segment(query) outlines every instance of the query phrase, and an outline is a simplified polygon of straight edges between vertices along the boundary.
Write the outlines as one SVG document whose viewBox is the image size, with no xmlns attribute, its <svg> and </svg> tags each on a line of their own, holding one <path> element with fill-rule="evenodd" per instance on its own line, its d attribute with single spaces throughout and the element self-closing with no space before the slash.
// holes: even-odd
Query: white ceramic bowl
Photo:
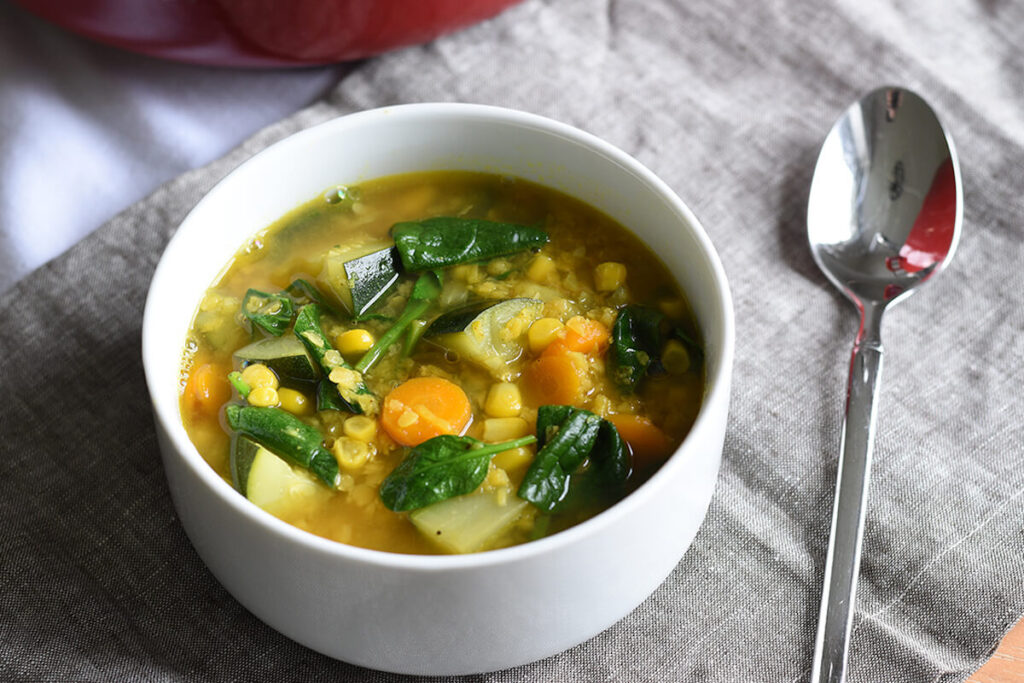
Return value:
<svg viewBox="0 0 1024 683">
<path fill-rule="evenodd" d="M 231 173 L 194 208 L 170 242 L 156 270 L 147 301 L 143 330 L 143 358 L 165 470 L 178 515 L 195 548 L 221 583 L 252 613 L 285 635 L 313 649 L 342 660 L 386 671 L 421 674 L 460 674 L 508 668 L 552 655 L 598 634 L 640 604 L 676 566 L 706 514 L 718 472 L 727 417 L 734 338 L 732 304 L 724 272 L 708 238 L 692 213 L 664 183 L 628 155 L 591 135 L 551 120 L 513 110 L 462 104 L 419 104 L 380 109 L 349 115 L 303 131 L 263 151 Z M 706 345 L 707 393 L 695 425 L 677 452 L 647 483 L 611 509 L 567 531 L 525 545 L 465 556 L 410 556 L 349 547 L 302 532 L 251 505 L 207 465 L 188 438 L 179 418 L 178 373 L 186 333 L 200 297 L 248 237 L 328 187 L 403 172 L 442 169 L 476 170 L 519 176 L 577 196 L 627 225 L 658 253 L 691 299 Z"/>
</svg>

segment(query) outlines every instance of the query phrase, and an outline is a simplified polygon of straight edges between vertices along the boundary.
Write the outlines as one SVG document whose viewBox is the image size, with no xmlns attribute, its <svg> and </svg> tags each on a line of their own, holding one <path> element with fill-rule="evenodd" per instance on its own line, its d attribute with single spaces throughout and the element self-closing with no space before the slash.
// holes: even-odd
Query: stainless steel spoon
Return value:
<svg viewBox="0 0 1024 683">
<path fill-rule="evenodd" d="M 811 681 L 837 683 L 844 680 L 854 606 L 876 415 L 876 397 L 882 365 L 881 318 L 887 307 L 904 299 L 948 264 L 958 243 L 962 219 L 962 193 L 958 160 L 951 140 L 927 102 L 903 88 L 887 87 L 873 91 L 851 106 L 835 124 L 823 144 L 814 173 L 808 205 L 808 236 L 814 259 L 828 278 L 854 303 L 861 315 L 860 329 L 853 345 L 831 531 Z"/>
</svg>

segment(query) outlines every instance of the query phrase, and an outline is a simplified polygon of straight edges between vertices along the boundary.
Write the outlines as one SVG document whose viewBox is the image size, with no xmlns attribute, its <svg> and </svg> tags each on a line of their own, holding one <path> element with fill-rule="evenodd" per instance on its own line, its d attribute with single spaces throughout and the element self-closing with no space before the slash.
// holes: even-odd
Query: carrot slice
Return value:
<svg viewBox="0 0 1024 683">
<path fill-rule="evenodd" d="M 221 406 L 231 398 L 231 389 L 227 378 L 228 370 L 214 363 L 206 363 L 194 367 L 187 383 L 185 397 L 186 403 L 193 414 L 215 415 Z"/>
<path fill-rule="evenodd" d="M 549 356 L 564 355 L 570 352 L 577 352 L 592 355 L 598 355 L 603 353 L 609 345 L 611 335 L 609 329 L 603 324 L 597 321 L 577 316 L 568 321 L 562 335 L 547 346 L 541 356 Z"/>
<path fill-rule="evenodd" d="M 384 399 L 380 423 L 392 439 L 401 445 L 414 446 L 434 437 L 444 434 L 462 434 L 472 417 L 472 410 L 468 397 L 459 386 L 445 379 L 434 377 L 422 377 L 408 380 L 391 391 Z"/>
<path fill-rule="evenodd" d="M 642 416 L 629 414 L 613 414 L 606 418 L 614 424 L 620 435 L 630 447 L 633 454 L 635 466 L 640 469 L 659 464 L 667 458 L 673 450 L 671 442 L 665 433 L 647 418 Z"/>
<path fill-rule="evenodd" d="M 582 369 L 568 352 L 561 355 L 544 355 L 528 365 L 523 374 L 524 393 L 527 401 L 535 405 L 553 404 L 560 405 L 573 405 L 580 398 Z"/>
</svg>

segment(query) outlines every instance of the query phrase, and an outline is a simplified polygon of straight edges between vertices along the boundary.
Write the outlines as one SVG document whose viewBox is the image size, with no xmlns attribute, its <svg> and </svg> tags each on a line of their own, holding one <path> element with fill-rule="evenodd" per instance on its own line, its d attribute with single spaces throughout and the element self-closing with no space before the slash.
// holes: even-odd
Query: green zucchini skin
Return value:
<svg viewBox="0 0 1024 683">
<path fill-rule="evenodd" d="M 318 430 L 279 408 L 231 405 L 224 410 L 230 429 L 258 444 L 287 461 L 310 470 L 315 476 L 332 488 L 338 485 L 340 477 L 337 461 L 324 445 L 322 436 Z"/>
<path fill-rule="evenodd" d="M 256 454 L 262 448 L 259 444 L 242 434 L 236 433 L 233 437 L 231 442 L 230 471 L 234 487 L 242 494 L 246 496 L 249 473 Z"/>
<path fill-rule="evenodd" d="M 399 222 L 390 229 L 404 269 L 409 272 L 417 272 L 482 261 L 531 249 L 538 249 L 548 242 L 549 237 L 546 232 L 538 228 L 516 224 L 452 217 L 434 217 L 419 221 Z"/>
<path fill-rule="evenodd" d="M 300 340 L 292 336 L 283 336 L 258 340 L 238 350 L 234 354 L 236 359 L 246 364 L 261 363 L 272 369 L 283 383 L 287 384 L 315 382 L 318 378 L 319 372 L 307 353 L 305 347 Z"/>
<path fill-rule="evenodd" d="M 423 334 L 426 338 L 444 334 L 462 332 L 482 313 L 490 308 L 504 302 L 501 300 L 485 300 L 471 302 L 443 314 L 431 322 Z"/>
<path fill-rule="evenodd" d="M 400 278 L 400 263 L 397 251 L 393 248 L 386 248 L 346 262 L 343 266 L 348 280 L 352 301 L 354 319 L 358 320 L 371 311 L 374 306 L 385 298 Z"/>
</svg>

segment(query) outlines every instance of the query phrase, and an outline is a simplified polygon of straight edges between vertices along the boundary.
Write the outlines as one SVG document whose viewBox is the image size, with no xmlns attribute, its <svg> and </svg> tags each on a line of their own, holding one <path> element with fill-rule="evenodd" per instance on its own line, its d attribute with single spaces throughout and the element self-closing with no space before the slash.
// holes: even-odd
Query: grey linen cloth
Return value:
<svg viewBox="0 0 1024 683">
<path fill-rule="evenodd" d="M 148 280 L 167 238 L 204 192 L 251 154 L 295 131 L 347 112 L 388 104 L 438 100 L 482 102 L 530 110 L 582 127 L 634 154 L 669 183 L 700 216 L 719 251 L 733 287 L 738 332 L 733 402 L 720 480 L 707 520 L 682 562 L 650 599 L 613 628 L 566 653 L 512 670 L 473 677 L 480 681 L 799 681 L 808 679 L 830 516 L 848 356 L 857 325 L 856 313 L 816 269 L 805 243 L 804 208 L 819 141 L 848 102 L 880 84 L 908 85 L 933 101 L 959 146 L 966 189 L 964 238 L 951 268 L 888 316 L 883 334 L 888 351 L 851 655 L 850 681 L 965 681 L 1024 610 L 1024 457 L 1024 292 L 1021 188 L 1024 172 L 1024 53 L 1018 48 L 1024 17 L 1020 3 L 980 0 L 927 3 L 776 1 L 671 2 L 667 0 L 529 0 L 484 25 L 359 64 L 326 100 L 262 131 L 228 156 L 168 184 L 17 285 L 0 302 L 0 680 L 152 680 L 385 681 L 397 678 L 330 660 L 281 637 L 242 609 L 206 571 L 177 523 L 159 462 L 140 362 L 140 320 Z"/>
</svg>

